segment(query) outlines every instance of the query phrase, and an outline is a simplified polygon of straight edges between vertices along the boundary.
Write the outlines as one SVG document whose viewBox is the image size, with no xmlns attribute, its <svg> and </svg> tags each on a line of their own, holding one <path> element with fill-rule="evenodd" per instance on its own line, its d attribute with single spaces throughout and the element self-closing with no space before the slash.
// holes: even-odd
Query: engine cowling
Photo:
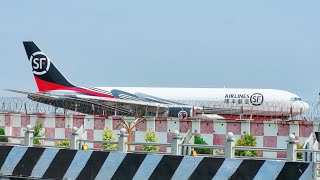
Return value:
<svg viewBox="0 0 320 180">
<path fill-rule="evenodd" d="M 181 118 L 192 117 L 193 111 L 192 113 L 192 108 L 191 108 L 176 107 L 172 108 L 169 108 L 169 114 L 168 112 L 169 117 L 179 117 Z"/>
</svg>

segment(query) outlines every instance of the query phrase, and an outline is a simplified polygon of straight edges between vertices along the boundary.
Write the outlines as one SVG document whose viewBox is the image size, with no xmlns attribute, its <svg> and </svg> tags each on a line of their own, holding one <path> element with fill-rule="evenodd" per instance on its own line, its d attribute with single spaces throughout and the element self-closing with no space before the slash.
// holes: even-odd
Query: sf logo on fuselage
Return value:
<svg viewBox="0 0 320 180">
<path fill-rule="evenodd" d="M 183 118 L 183 119 L 187 117 L 187 115 L 188 115 L 186 111 L 181 111 L 178 113 L 178 117 Z"/>
<path fill-rule="evenodd" d="M 30 56 L 30 60 L 34 75 L 42 75 L 48 72 L 48 71 L 50 67 L 50 61 L 44 53 L 39 51 L 34 53 Z"/>
<path fill-rule="evenodd" d="M 252 105 L 257 106 L 261 105 L 263 102 L 264 98 L 262 94 L 260 93 L 255 93 L 250 96 L 250 101 Z"/>
</svg>

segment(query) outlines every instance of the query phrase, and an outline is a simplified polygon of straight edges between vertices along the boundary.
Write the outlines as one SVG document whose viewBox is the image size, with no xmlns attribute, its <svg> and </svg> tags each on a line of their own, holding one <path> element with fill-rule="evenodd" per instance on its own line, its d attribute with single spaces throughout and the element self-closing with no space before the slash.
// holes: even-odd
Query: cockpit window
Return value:
<svg viewBox="0 0 320 180">
<path fill-rule="evenodd" d="M 291 96 L 290 101 L 301 101 L 303 100 L 299 97 L 292 97 Z"/>
</svg>

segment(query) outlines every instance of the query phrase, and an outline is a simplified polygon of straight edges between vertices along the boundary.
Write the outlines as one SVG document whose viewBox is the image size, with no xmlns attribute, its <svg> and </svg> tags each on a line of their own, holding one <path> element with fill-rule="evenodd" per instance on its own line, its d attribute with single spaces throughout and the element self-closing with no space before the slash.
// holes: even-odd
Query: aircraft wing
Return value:
<svg viewBox="0 0 320 180">
<path fill-rule="evenodd" d="M 181 104 L 175 104 L 173 103 L 169 104 L 157 102 L 143 101 L 131 100 L 127 100 L 116 98 L 107 98 L 103 97 L 93 96 L 78 94 L 58 94 L 42 93 L 36 92 L 36 93 L 17 90 L 6 89 L 9 91 L 21 94 L 27 95 L 29 99 L 46 104 L 68 109 L 74 109 L 81 105 L 83 109 L 79 111 L 90 114 L 93 109 L 105 109 L 110 112 L 115 111 L 115 110 L 121 114 L 128 115 L 133 115 L 137 114 L 137 110 L 140 109 L 156 112 L 157 110 L 164 111 L 169 108 L 177 107 L 181 107 Z M 189 107 L 184 105 L 183 107 Z"/>
<path fill-rule="evenodd" d="M 92 101 L 97 102 L 102 104 L 117 105 L 121 106 L 124 105 L 135 105 L 153 107 L 160 107 L 164 108 L 177 107 L 181 107 L 181 105 L 177 104 L 168 104 L 153 102 L 144 101 L 128 100 L 121 99 L 115 98 L 108 98 L 91 96 L 83 95 L 74 95 L 78 98 L 83 99 L 89 99 Z"/>
</svg>

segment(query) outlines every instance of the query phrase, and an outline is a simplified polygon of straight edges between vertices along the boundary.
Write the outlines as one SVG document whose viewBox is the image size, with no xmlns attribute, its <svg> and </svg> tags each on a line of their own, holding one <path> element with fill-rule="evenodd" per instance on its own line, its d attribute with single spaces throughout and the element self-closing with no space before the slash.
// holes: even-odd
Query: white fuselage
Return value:
<svg viewBox="0 0 320 180">
<path fill-rule="evenodd" d="M 246 89 L 224 88 L 170 88 L 156 87 L 158 88 L 150 87 L 96 87 L 108 91 L 116 89 L 137 95 L 142 94 L 150 95 L 156 97 L 198 107 L 204 107 L 212 110 L 213 113 L 220 114 L 236 114 L 240 113 L 247 114 L 271 116 L 280 116 L 282 115 L 287 116 L 292 115 L 292 116 L 301 114 L 307 111 L 309 107 L 307 103 L 301 100 L 301 98 L 293 93 L 281 90 L 269 89 Z"/>
</svg>

